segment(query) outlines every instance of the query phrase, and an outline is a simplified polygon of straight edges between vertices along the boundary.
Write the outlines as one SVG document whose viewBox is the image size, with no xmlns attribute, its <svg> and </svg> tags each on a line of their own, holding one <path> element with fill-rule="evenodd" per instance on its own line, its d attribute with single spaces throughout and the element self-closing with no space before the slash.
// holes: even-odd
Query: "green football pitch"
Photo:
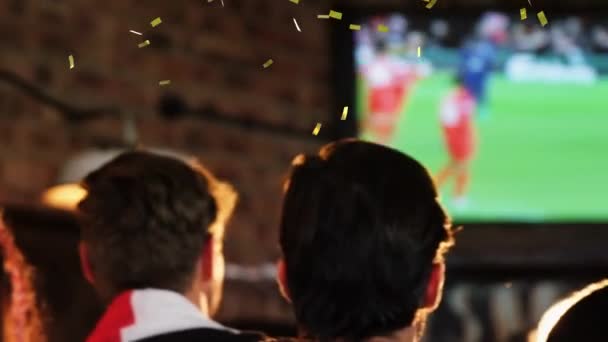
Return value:
<svg viewBox="0 0 608 342">
<path fill-rule="evenodd" d="M 472 173 L 467 206 L 457 210 L 451 204 L 452 181 L 441 190 L 443 202 L 456 220 L 469 222 L 482 221 L 568 221 L 581 222 L 606 221 L 608 217 L 608 78 L 589 86 L 580 85 L 527 83 L 512 83 L 497 74 L 492 79 L 489 86 L 488 116 L 475 119 L 479 139 L 477 155 L 472 164 Z M 416 85 L 402 111 L 391 146 L 412 155 L 428 167 L 434 174 L 448 161 L 438 120 L 439 99 L 451 88 L 450 75 L 437 73 Z M 365 113 L 367 99 L 365 85 L 359 80 L 359 113 Z"/>
</svg>

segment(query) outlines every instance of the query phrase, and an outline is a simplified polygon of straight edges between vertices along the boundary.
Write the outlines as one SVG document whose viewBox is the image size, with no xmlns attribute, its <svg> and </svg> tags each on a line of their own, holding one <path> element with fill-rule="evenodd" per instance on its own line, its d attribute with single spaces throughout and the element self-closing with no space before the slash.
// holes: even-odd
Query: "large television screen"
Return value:
<svg viewBox="0 0 608 342">
<path fill-rule="evenodd" d="M 490 12 L 472 16 L 440 15 L 408 16 L 398 12 L 362 17 L 361 30 L 353 31 L 353 56 L 356 79 L 355 97 L 359 137 L 390 146 L 414 156 L 426 165 L 436 177 L 443 202 L 456 220 L 470 222 L 514 221 L 535 222 L 595 222 L 608 220 L 608 21 L 588 15 L 547 16 L 549 24 L 542 26 L 535 12 L 529 11 L 525 20 L 521 20 L 520 13 Z"/>
</svg>

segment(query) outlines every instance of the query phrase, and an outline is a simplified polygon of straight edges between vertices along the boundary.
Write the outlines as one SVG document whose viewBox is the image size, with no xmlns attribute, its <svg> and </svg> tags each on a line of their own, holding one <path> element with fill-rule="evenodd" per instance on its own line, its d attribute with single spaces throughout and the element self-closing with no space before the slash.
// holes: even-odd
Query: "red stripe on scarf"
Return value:
<svg viewBox="0 0 608 342">
<path fill-rule="evenodd" d="M 131 297 L 134 291 L 126 291 L 114 299 L 108 308 L 92 333 L 87 339 L 86 342 L 123 342 L 121 339 L 121 329 L 134 324 L 135 322 L 135 314 L 131 302 Z"/>
</svg>

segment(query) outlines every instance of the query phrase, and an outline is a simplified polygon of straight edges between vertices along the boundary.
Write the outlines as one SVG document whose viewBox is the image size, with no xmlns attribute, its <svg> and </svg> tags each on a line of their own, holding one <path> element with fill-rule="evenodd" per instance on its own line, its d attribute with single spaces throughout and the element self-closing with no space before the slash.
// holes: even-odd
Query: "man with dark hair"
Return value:
<svg viewBox="0 0 608 342">
<path fill-rule="evenodd" d="M 415 160 L 395 150 L 375 144 L 353 140 L 344 140 L 324 146 L 317 155 L 300 155 L 294 159 L 290 176 L 287 181 L 280 230 L 280 244 L 283 256 L 278 265 L 278 280 L 283 294 L 292 302 L 296 318 L 303 335 L 319 340 L 360 341 L 375 338 L 386 338 L 402 341 L 417 341 L 422 331 L 426 317 L 439 304 L 444 278 L 444 254 L 453 241 L 449 220 L 437 199 L 437 192 L 428 171 Z"/>
<path fill-rule="evenodd" d="M 156 341 L 258 341 L 262 336 L 254 334 L 241 334 L 207 318 L 216 311 L 220 302 L 224 272 L 224 259 L 222 253 L 224 226 L 235 204 L 236 194 L 229 185 L 219 182 L 200 165 L 190 165 L 173 158 L 142 152 L 129 152 L 121 155 L 87 176 L 81 184 L 88 194 L 77 206 L 82 228 L 79 251 L 84 275 L 93 285 L 104 302 L 110 305 L 87 341 L 92 342 Z"/>
</svg>

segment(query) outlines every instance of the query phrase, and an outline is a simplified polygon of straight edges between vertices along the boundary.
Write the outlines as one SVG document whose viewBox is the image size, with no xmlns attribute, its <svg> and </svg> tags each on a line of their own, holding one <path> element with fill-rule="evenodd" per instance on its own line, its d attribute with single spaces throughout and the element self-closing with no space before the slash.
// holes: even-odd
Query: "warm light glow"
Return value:
<svg viewBox="0 0 608 342">
<path fill-rule="evenodd" d="M 538 326 L 535 339 L 536 342 L 546 342 L 549 335 L 554 326 L 558 323 L 562 316 L 573 306 L 578 302 L 595 291 L 608 286 L 608 279 L 592 284 L 583 289 L 573 293 L 568 297 L 558 302 L 548 309 L 543 315 Z"/>
<path fill-rule="evenodd" d="M 79 202 L 85 197 L 86 191 L 80 185 L 76 184 L 64 184 L 53 187 L 49 189 L 43 194 L 42 199 L 43 203 L 49 206 L 60 209 L 69 210 L 74 210 Z"/>
</svg>

